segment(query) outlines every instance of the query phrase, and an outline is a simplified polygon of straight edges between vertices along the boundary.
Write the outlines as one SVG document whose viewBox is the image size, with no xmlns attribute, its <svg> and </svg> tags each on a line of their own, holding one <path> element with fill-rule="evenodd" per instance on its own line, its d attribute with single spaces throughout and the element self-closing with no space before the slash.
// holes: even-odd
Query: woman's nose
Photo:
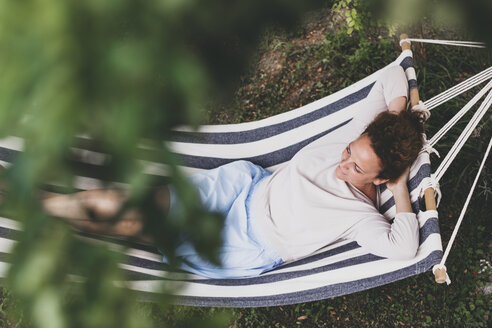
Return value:
<svg viewBox="0 0 492 328">
<path fill-rule="evenodd" d="M 345 171 L 347 168 L 348 163 L 349 165 L 350 160 L 350 156 L 346 149 L 342 153 L 340 163 L 339 162 L 340 167 L 344 169 Z"/>
<path fill-rule="evenodd" d="M 344 161 L 343 159 L 340 163 L 340 166 L 342 169 L 346 169 L 347 167 L 348 161 L 346 158 Z"/>
<path fill-rule="evenodd" d="M 350 157 L 347 151 L 345 149 L 342 153 L 341 157 L 341 161 L 345 161 L 350 158 Z"/>
</svg>

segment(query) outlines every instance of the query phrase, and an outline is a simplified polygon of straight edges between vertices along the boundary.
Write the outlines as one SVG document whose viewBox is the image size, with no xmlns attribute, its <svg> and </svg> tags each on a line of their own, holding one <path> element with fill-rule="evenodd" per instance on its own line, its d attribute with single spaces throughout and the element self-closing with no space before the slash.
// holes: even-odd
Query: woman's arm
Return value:
<svg viewBox="0 0 492 328">
<path fill-rule="evenodd" d="M 404 71 L 401 66 L 395 66 L 387 69 L 383 74 L 380 79 L 382 90 L 383 95 L 389 111 L 398 113 L 407 108 L 408 82 Z"/>
<path fill-rule="evenodd" d="M 395 202 L 396 209 L 396 213 L 401 213 L 403 212 L 412 213 L 412 209 L 411 204 L 409 193 L 407 186 L 408 177 L 409 177 L 410 168 L 407 168 L 401 176 L 397 179 L 393 181 L 388 181 L 386 184 L 387 188 L 392 192 Z"/>
<path fill-rule="evenodd" d="M 401 212 L 397 213 L 392 224 L 385 218 L 381 215 L 366 218 L 358 223 L 355 228 L 355 232 L 353 238 L 359 245 L 367 249 L 370 253 L 391 259 L 400 260 L 406 260 L 414 258 L 417 252 L 419 245 L 419 225 L 414 213 Z"/>
<path fill-rule="evenodd" d="M 405 109 L 406 109 L 407 103 L 407 98 L 403 96 L 402 96 L 395 98 L 390 102 L 388 106 L 388 110 L 392 112 L 398 113 Z"/>
<path fill-rule="evenodd" d="M 396 215 L 392 225 L 382 215 L 369 217 L 359 222 L 355 228 L 353 238 L 362 246 L 366 248 L 373 254 L 394 259 L 410 259 L 414 257 L 418 249 L 419 243 L 419 225 L 416 216 L 412 211 L 410 197 L 406 183 L 408 179 L 409 169 L 407 169 L 401 177 L 394 181 L 385 183 L 392 193 L 394 197 L 396 208 Z"/>
</svg>

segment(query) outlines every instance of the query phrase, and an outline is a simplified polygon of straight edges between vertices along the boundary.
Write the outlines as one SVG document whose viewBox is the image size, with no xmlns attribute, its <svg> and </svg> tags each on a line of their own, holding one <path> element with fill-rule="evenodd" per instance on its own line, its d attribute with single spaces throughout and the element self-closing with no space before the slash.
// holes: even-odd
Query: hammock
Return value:
<svg viewBox="0 0 492 328">
<path fill-rule="evenodd" d="M 89 241 L 106 245 L 116 252 L 126 252 L 126 261 L 119 267 L 126 272 L 128 280 L 117 284 L 136 291 L 142 299 L 154 299 L 164 290 L 174 290 L 176 296 L 174 300 L 177 304 L 201 306 L 251 307 L 284 305 L 318 300 L 347 294 L 383 285 L 430 270 L 443 259 L 443 252 L 438 222 L 438 213 L 434 210 L 424 210 L 422 190 L 435 183 L 430 168 L 429 147 L 419 155 L 412 167 L 408 184 L 413 209 L 417 216 L 420 227 L 420 244 L 416 257 L 410 260 L 391 260 L 370 254 L 354 242 L 342 240 L 309 257 L 285 264 L 274 270 L 253 278 L 231 279 L 210 279 L 180 271 L 172 271 L 162 260 L 162 255 L 154 248 L 115 239 L 100 238 L 84 234 L 80 236 Z M 295 153 L 308 144 L 321 137 L 329 137 L 332 132 L 342 130 L 352 118 L 364 109 L 361 102 L 368 94 L 380 74 L 387 68 L 394 65 L 400 65 L 404 68 L 412 94 L 416 91 L 417 84 L 411 51 L 407 49 L 391 64 L 358 82 L 327 97 L 292 111 L 254 122 L 216 126 L 202 126 L 198 132 L 181 127 L 169 145 L 185 164 L 182 168 L 189 174 L 216 167 L 235 160 L 246 159 L 274 171 L 292 158 Z M 0 251 L 4 254 L 10 253 L 22 229 L 17 221 L 0 217 Z M 17 152 L 22 151 L 22 143 L 13 137 L 0 142 L 0 161 L 11 163 Z M 380 212 L 390 220 L 395 217 L 395 207 L 391 192 L 382 187 Z M 8 257 L 2 256 L 0 262 L 0 276 L 5 276 L 9 267 Z M 98 180 L 88 176 L 77 180 L 91 183 Z M 92 186 L 77 186 L 82 190 Z"/>
</svg>

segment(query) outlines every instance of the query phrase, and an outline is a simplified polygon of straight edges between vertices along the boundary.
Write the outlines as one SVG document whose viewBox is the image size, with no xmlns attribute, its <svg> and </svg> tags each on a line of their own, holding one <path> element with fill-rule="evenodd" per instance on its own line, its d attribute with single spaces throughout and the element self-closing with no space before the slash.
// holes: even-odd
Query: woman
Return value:
<svg viewBox="0 0 492 328">
<path fill-rule="evenodd" d="M 376 83 L 364 102 L 371 111 L 366 117 L 374 117 L 374 111 L 381 112 L 354 141 L 346 140 L 350 134 L 329 136 L 341 138 L 336 144 L 324 138 L 317 140 L 300 151 L 285 165 L 272 174 L 249 162 L 238 161 L 189 177 L 198 192 L 204 209 L 225 214 L 225 224 L 222 234 L 224 242 L 218 253 L 222 266 L 216 266 L 201 259 L 191 244 L 184 241 L 176 251 L 176 255 L 182 259 L 182 269 L 213 278 L 253 276 L 274 268 L 284 262 L 295 260 L 309 255 L 341 238 L 352 239 L 376 255 L 393 258 L 412 258 L 418 247 L 418 222 L 412 211 L 406 183 L 410 166 L 417 156 L 422 146 L 422 127 L 417 113 L 405 110 L 407 89 L 402 69 L 398 67 L 387 70 Z M 134 237 L 149 241 L 149 237 L 144 235 L 141 215 L 135 210 L 126 211 L 120 221 L 114 224 L 88 220 L 87 209 L 102 219 L 112 217 L 118 212 L 126 197 L 122 192 L 114 190 L 94 190 L 67 196 L 57 196 L 43 201 L 44 207 L 49 214 L 69 219 L 76 227 L 93 232 Z M 155 198 L 159 205 L 168 216 L 175 216 L 182 206 L 172 186 L 159 188 Z M 384 182 L 394 195 L 397 215 L 392 225 L 379 212 L 379 187 Z M 350 131 L 355 132 L 366 124 L 364 116 L 353 121 Z"/>
</svg>

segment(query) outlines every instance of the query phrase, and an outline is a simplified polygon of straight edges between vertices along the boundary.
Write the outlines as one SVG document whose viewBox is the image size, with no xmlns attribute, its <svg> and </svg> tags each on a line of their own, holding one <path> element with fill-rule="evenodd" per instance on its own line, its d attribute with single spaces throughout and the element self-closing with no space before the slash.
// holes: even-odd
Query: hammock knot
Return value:
<svg viewBox="0 0 492 328">
<path fill-rule="evenodd" d="M 431 115 L 430 111 L 425 104 L 425 103 L 420 100 L 418 104 L 413 106 L 412 109 L 413 110 L 419 112 L 420 115 L 424 122 L 428 120 L 428 119 Z"/>
<path fill-rule="evenodd" d="M 407 43 L 411 44 L 411 42 L 409 38 L 405 38 L 407 39 L 401 39 L 399 42 L 400 48 L 404 42 L 409 42 Z"/>
<path fill-rule="evenodd" d="M 434 192 L 434 194 L 436 197 L 436 207 L 438 207 L 441 199 L 442 198 L 442 194 L 440 188 L 439 183 L 434 174 L 432 174 L 428 177 L 423 178 L 419 186 L 420 190 L 419 194 L 420 198 L 424 198 L 425 190 L 429 188 L 433 188 Z"/>
<path fill-rule="evenodd" d="M 450 285 L 451 283 L 451 281 L 449 275 L 448 275 L 446 266 L 443 264 L 437 264 L 433 266 L 432 271 L 434 275 L 435 273 L 435 271 L 438 270 L 444 270 L 446 273 L 446 280 L 445 280 L 447 285 Z"/>
<path fill-rule="evenodd" d="M 425 132 L 423 135 L 424 142 L 422 148 L 422 152 L 427 152 L 429 155 L 433 153 L 436 154 L 437 157 L 440 158 L 440 154 L 439 153 L 431 144 L 427 139 Z"/>
</svg>

